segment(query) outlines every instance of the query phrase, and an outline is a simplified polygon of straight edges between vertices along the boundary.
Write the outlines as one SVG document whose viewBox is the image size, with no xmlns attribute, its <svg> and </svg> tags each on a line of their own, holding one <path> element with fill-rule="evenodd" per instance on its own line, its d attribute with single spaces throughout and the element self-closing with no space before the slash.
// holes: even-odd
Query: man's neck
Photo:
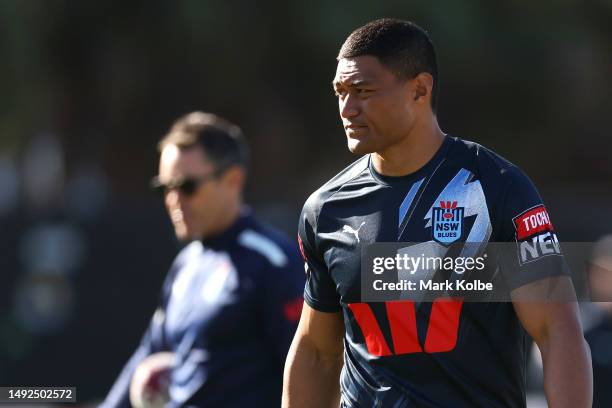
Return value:
<svg viewBox="0 0 612 408">
<path fill-rule="evenodd" d="M 206 239 L 213 238 L 219 235 L 221 235 L 230 228 L 231 228 L 241 215 L 242 201 L 238 201 L 231 204 L 221 216 L 218 221 L 214 228 L 207 233 L 202 239 Z"/>
<path fill-rule="evenodd" d="M 425 126 L 418 126 L 414 129 L 400 142 L 389 147 L 383 151 L 371 153 L 371 157 L 374 168 L 378 173 L 389 176 L 401 176 L 411 174 L 417 171 L 430 161 L 443 143 L 445 135 L 440 129 L 436 120 L 434 116 Z"/>
</svg>

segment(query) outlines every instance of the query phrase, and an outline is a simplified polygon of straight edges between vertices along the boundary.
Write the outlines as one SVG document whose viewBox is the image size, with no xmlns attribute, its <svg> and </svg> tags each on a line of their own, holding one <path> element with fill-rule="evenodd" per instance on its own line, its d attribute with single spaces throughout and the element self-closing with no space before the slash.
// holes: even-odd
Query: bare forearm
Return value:
<svg viewBox="0 0 612 408">
<path fill-rule="evenodd" d="M 313 407 L 330 408 L 338 408 L 340 396 L 339 387 L 339 377 L 343 362 L 341 354 L 322 355 L 304 342 L 294 342 L 289 352 L 285 368 L 282 405 L 283 408 L 309 408 Z"/>
<path fill-rule="evenodd" d="M 515 289 L 512 293 L 514 299 L 550 299 L 551 289 L 562 294 L 562 298 L 572 300 L 563 302 L 553 301 L 529 302 L 514 300 L 513 305 L 522 325 L 535 341 L 541 351 L 544 367 L 544 385 L 549 407 L 554 408 L 572 407 L 573 408 L 592 407 L 593 381 L 590 351 L 582 334 L 582 328 L 572 280 L 566 276 L 556 276 L 539 280 Z"/>
<path fill-rule="evenodd" d="M 545 392 L 549 407 L 554 408 L 570 407 L 574 408 L 591 407 L 592 403 L 593 383 L 591 358 L 589 348 L 581 333 L 574 332 L 556 333 L 540 346 L 544 367 L 544 382 Z"/>
</svg>

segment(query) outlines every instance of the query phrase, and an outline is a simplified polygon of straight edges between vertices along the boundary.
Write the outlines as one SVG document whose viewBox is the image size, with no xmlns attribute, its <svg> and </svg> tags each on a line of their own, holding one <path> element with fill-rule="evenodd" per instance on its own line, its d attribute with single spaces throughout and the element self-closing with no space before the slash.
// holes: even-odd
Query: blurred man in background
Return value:
<svg viewBox="0 0 612 408">
<path fill-rule="evenodd" d="M 363 156 L 326 183 L 306 201 L 299 223 L 299 240 L 308 265 L 303 314 L 286 363 L 283 403 L 284 408 L 377 407 L 525 407 L 526 331 L 538 345 L 543 355 L 546 397 L 551 407 L 585 408 L 591 405 L 592 388 L 589 352 L 583 337 L 572 282 L 566 274 L 562 253 L 551 250 L 518 251 L 525 245 L 553 245 L 554 231 L 546 209 L 535 187 L 519 168 L 483 146 L 443 134 L 436 117 L 437 64 L 434 47 L 427 33 L 411 22 L 382 18 L 358 28 L 348 37 L 339 51 L 337 70 L 333 83 L 350 152 Z M 481 255 L 488 242 L 508 242 L 512 250 L 507 268 L 491 264 L 491 276 L 512 291 L 513 302 L 481 303 L 446 298 L 428 302 L 402 301 L 364 302 L 361 291 L 361 252 L 374 242 L 418 242 L 401 250 L 416 259 L 427 253 L 441 259 L 457 248 L 473 257 Z M 564 302 L 546 302 L 547 290 L 552 287 L 569 295 Z M 451 235 L 448 218 L 458 226 Z M 463 272 L 456 270 L 450 278 L 458 278 Z M 472 253 L 476 242 L 482 248 Z M 533 302 L 514 301 L 525 297 Z"/>
<path fill-rule="evenodd" d="M 154 180 L 153 185 L 163 192 L 166 207 L 178 239 L 192 242 L 179 253 L 170 269 L 163 287 L 161 301 L 138 348 L 121 373 L 102 406 L 107 407 L 140 406 L 157 406 L 168 402 L 170 406 L 191 405 L 213 407 L 271 407 L 280 405 L 282 366 L 302 307 L 303 268 L 297 249 L 278 233 L 257 221 L 243 205 L 242 195 L 247 173 L 248 149 L 241 130 L 229 122 L 212 114 L 194 112 L 179 119 L 159 144 L 160 153 L 159 174 Z"/>
<path fill-rule="evenodd" d="M 593 407 L 612 407 L 612 368 L 612 239 L 612 235 L 606 235 L 598 240 L 594 246 L 588 270 L 588 275 L 590 294 L 595 310 L 591 310 L 591 316 L 594 320 L 585 333 L 585 337 L 590 346 L 592 355 L 593 365 L 594 393 Z"/>
</svg>

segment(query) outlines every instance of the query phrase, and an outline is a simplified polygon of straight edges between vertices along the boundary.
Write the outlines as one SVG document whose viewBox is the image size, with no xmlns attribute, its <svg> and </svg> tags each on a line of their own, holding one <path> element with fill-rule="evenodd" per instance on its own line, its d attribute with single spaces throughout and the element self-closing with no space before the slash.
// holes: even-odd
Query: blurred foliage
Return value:
<svg viewBox="0 0 612 408">
<path fill-rule="evenodd" d="M 336 67 L 335 56 L 343 40 L 354 28 L 374 18 L 389 16 L 411 19 L 429 31 L 438 49 L 440 69 L 440 102 L 437 113 L 445 132 L 485 144 L 525 169 L 548 196 L 562 226 L 581 237 L 595 238 L 595 227 L 612 229 L 612 212 L 602 194 L 610 194 L 612 172 L 609 137 L 612 102 L 612 0 L 490 1 L 481 0 L 397 1 L 236 1 L 206 0 L 106 2 L 9 0 L 0 2 L 0 154 L 19 161 L 40 134 L 54 134 L 62 145 L 67 178 L 93 163 L 101 167 L 111 192 L 107 210 L 97 224 L 82 226 L 92 252 L 76 279 L 78 312 L 71 325 L 53 338 L 25 338 L 8 311 L 0 322 L 0 333 L 12 332 L 0 344 L 12 356 L 10 370 L 0 370 L 0 381 L 61 381 L 79 385 L 83 398 L 101 397 L 138 338 L 156 299 L 156 292 L 175 247 L 171 245 L 161 205 L 150 198 L 146 183 L 156 170 L 156 143 L 177 116 L 196 109 L 215 112 L 238 123 L 245 131 L 252 147 L 252 171 L 248 194 L 250 201 L 277 214 L 280 207 L 289 208 L 285 229 L 293 232 L 297 212 L 308 194 L 353 159 L 347 151 L 330 83 Z M 22 211 L 0 222 L 4 236 L 0 241 L 9 254 L 17 251 L 19 235 L 42 215 Z M 0 307 L 10 307 L 12 291 L 20 273 L 15 255 L 0 259 L 0 268 L 9 272 L 0 295 Z M 104 339 L 119 326 L 122 331 Z"/>
<path fill-rule="evenodd" d="M 251 191 L 255 198 L 268 197 L 278 184 L 287 184 L 282 200 L 304 196 L 304 181 L 311 188 L 348 160 L 329 84 L 334 72 L 336 51 L 347 34 L 359 24 L 380 16 L 394 16 L 413 19 L 430 31 L 439 51 L 441 79 L 440 118 L 446 131 L 496 147 L 506 155 L 535 171 L 540 179 L 608 179 L 612 175 L 598 152 L 606 143 L 606 120 L 611 107 L 610 89 L 612 6 L 610 1 L 488 1 L 386 2 L 357 1 L 239 2 L 185 0 L 178 2 L 154 1 L 144 2 L 8 1 L 0 3 L 0 49 L 4 62 L 0 67 L 0 85 L 5 92 L 0 104 L 0 129 L 3 149 L 20 149 L 36 131 L 44 130 L 58 133 L 68 153 L 68 164 L 83 156 L 102 160 L 117 192 L 137 195 L 139 186 L 155 169 L 154 143 L 178 115 L 194 109 L 214 110 L 242 124 L 253 143 L 254 173 L 269 184 Z M 566 176 L 566 162 L 582 161 L 581 167 Z M 543 151 L 555 159 L 544 168 L 538 165 Z M 317 169 L 309 165 L 316 156 Z"/>
</svg>

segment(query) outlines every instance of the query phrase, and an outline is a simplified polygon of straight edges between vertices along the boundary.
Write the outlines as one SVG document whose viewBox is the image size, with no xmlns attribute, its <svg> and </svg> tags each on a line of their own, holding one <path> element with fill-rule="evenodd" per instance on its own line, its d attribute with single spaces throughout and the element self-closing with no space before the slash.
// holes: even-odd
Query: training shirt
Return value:
<svg viewBox="0 0 612 408">
<path fill-rule="evenodd" d="M 516 267 L 489 276 L 511 290 L 544 277 L 566 273 L 553 226 L 536 188 L 519 168 L 483 146 L 448 135 L 434 157 L 421 169 L 407 176 L 389 177 L 376 172 L 368 155 L 357 160 L 312 194 L 305 203 L 300 220 L 298 238 L 307 266 L 307 281 L 304 293 L 305 302 L 314 309 L 324 312 L 342 312 L 345 326 L 345 356 L 340 380 L 342 407 L 525 407 L 526 335 L 515 313 L 511 302 L 486 303 L 454 301 L 415 302 L 408 300 L 384 302 L 363 302 L 361 297 L 360 262 L 362 249 L 375 242 L 416 242 L 415 256 L 423 253 L 444 256 L 450 248 L 462 242 L 478 242 L 484 244 L 471 246 L 471 257 L 483 252 L 488 242 L 514 242 Z"/>
<path fill-rule="evenodd" d="M 178 355 L 178 363 L 170 375 L 170 406 L 251 407 L 271 407 L 280 405 L 284 362 L 301 313 L 304 270 L 298 249 L 279 233 L 264 225 L 248 214 L 244 214 L 231 227 L 221 234 L 205 240 L 192 242 L 179 253 L 170 269 L 162 289 L 161 301 L 138 348 L 123 370 L 102 406 L 107 407 L 129 407 L 129 386 L 136 367 L 147 355 L 162 351 L 172 351 Z"/>
</svg>

